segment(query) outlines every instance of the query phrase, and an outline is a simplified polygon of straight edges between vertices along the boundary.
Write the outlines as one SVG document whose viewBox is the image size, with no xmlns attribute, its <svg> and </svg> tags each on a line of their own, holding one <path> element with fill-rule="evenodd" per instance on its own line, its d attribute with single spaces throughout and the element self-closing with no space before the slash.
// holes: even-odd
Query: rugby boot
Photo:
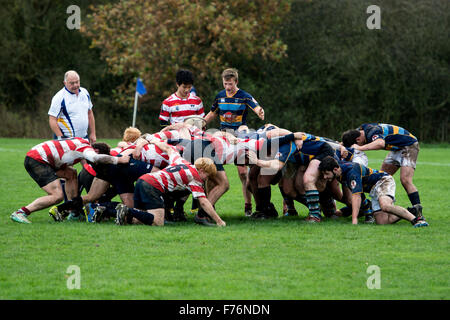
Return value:
<svg viewBox="0 0 450 320">
<path fill-rule="evenodd" d="M 123 225 L 127 224 L 128 208 L 128 207 L 123 204 L 119 203 L 116 207 L 116 218 L 115 223 L 118 225 Z"/>
<path fill-rule="evenodd" d="M 417 218 L 413 219 L 411 222 L 414 228 L 423 227 L 429 226 L 429 225 L 425 220 L 425 218 L 424 220 L 422 215 L 421 219 Z"/>
<path fill-rule="evenodd" d="M 414 215 L 414 216 L 420 220 L 425 220 L 425 219 L 422 213 L 423 208 L 421 204 L 417 204 L 412 207 L 408 207 L 407 210 Z"/>
<path fill-rule="evenodd" d="M 30 222 L 27 218 L 27 216 L 24 212 L 18 211 L 14 212 L 13 212 L 10 217 L 12 221 L 20 223 L 31 224 L 31 220 Z"/>
<path fill-rule="evenodd" d="M 186 222 L 187 220 L 185 215 L 184 210 L 176 208 L 175 209 L 173 215 L 173 220 L 171 221 L 178 222 Z"/>
<path fill-rule="evenodd" d="M 93 216 L 93 220 L 98 223 L 102 221 L 104 214 L 106 210 L 106 208 L 107 207 L 98 205 L 98 206 L 95 207 Z"/>
<path fill-rule="evenodd" d="M 58 206 L 54 206 L 50 208 L 49 213 L 50 217 L 52 217 L 53 218 L 55 222 L 59 222 L 63 221 L 63 218 L 57 207 Z"/>
<path fill-rule="evenodd" d="M 199 216 L 199 214 L 198 214 L 194 216 L 194 222 L 201 225 L 208 226 L 216 226 L 216 224 L 211 222 L 209 218 L 205 216 Z"/>
<path fill-rule="evenodd" d="M 320 223 L 322 220 L 323 219 L 319 216 L 311 214 L 310 213 L 306 219 L 305 217 L 305 221 L 306 221 L 310 223 Z"/>
</svg>

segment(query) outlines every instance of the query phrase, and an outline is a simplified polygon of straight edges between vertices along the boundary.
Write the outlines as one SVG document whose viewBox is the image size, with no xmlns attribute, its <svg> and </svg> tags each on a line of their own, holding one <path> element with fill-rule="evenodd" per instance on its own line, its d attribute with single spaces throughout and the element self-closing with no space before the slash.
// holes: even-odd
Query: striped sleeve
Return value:
<svg viewBox="0 0 450 320">
<path fill-rule="evenodd" d="M 195 181 L 194 181 L 187 185 L 187 186 L 192 193 L 193 198 L 197 199 L 198 198 L 206 198 L 206 195 L 202 185 Z"/>
<path fill-rule="evenodd" d="M 198 110 L 197 108 L 196 114 L 201 117 L 204 117 L 205 116 L 203 103 L 201 101 L 199 105 L 198 106 Z"/>
<path fill-rule="evenodd" d="M 170 115 L 170 110 L 169 106 L 164 103 L 166 102 L 164 102 L 161 107 L 160 116 L 159 114 L 159 119 L 163 121 L 169 121 Z"/>
</svg>

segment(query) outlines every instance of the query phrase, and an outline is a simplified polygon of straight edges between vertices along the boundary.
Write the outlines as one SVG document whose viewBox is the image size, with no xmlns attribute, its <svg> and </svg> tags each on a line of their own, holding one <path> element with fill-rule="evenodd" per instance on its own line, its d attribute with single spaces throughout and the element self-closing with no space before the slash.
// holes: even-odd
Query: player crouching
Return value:
<svg viewBox="0 0 450 320">
<path fill-rule="evenodd" d="M 319 166 L 319 170 L 325 179 L 329 180 L 338 179 L 351 193 L 352 219 L 352 224 L 358 224 L 357 220 L 361 203 L 361 195 L 366 192 L 369 193 L 372 201 L 372 208 L 375 218 L 376 224 L 392 224 L 398 222 L 401 218 L 409 221 L 415 228 L 428 226 L 428 224 L 422 216 L 415 216 L 406 209 L 400 206 L 394 205 L 395 197 L 395 181 L 393 177 L 387 173 L 369 168 L 357 163 L 342 161 L 338 161 L 332 157 L 325 157 Z"/>
<path fill-rule="evenodd" d="M 216 168 L 213 161 L 208 158 L 198 158 L 193 165 L 181 157 L 179 153 L 165 143 L 154 138 L 149 142 L 154 144 L 169 156 L 169 163 L 171 164 L 164 169 L 156 172 L 142 175 L 137 181 L 134 194 L 134 208 L 129 208 L 122 204 L 119 204 L 116 209 L 117 211 L 116 224 L 120 225 L 129 224 L 133 217 L 145 225 L 164 226 L 164 201 L 163 196 L 165 193 L 180 190 L 189 190 L 192 194 L 194 199 L 198 199 L 200 205 L 209 216 L 215 221 L 218 226 L 225 226 L 226 224 L 218 215 L 211 204 L 206 197 L 203 185 L 206 180 L 215 176 L 216 172 Z"/>
</svg>

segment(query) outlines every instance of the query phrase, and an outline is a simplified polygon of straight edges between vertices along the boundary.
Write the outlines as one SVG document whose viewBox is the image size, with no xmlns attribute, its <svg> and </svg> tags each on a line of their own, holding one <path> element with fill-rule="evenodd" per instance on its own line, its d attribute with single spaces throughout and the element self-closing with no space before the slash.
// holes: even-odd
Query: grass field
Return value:
<svg viewBox="0 0 450 320">
<path fill-rule="evenodd" d="M 12 212 L 44 194 L 23 168 L 23 160 L 27 151 L 41 141 L 29 139 L 0 139 L 0 266 L 0 299 L 162 299 L 166 300 L 281 299 L 295 300 L 308 299 L 450 299 L 449 237 L 450 191 L 450 146 L 422 146 L 414 182 L 419 189 L 429 227 L 416 229 L 406 220 L 389 226 L 363 225 L 353 226 L 348 218 L 311 225 L 304 221 L 307 211 L 301 204 L 296 204 L 300 217 L 281 217 L 273 221 L 252 221 L 244 216 L 241 190 L 236 168 L 226 166 L 231 188 L 216 205 L 216 209 L 227 223 L 227 228 L 210 228 L 196 225 L 190 215 L 187 222 L 160 228 L 144 226 L 116 226 L 113 222 L 96 224 L 77 222 L 54 223 L 45 210 L 31 214 L 32 225 L 24 225 L 12 222 L 9 217 Z M 381 289 L 368 289 L 367 280 L 373 274 L 366 272 L 371 265 L 379 266 Z M 81 276 L 80 289 L 69 290 L 67 284 L 72 274 L 68 269 L 71 265 L 79 266 Z M 386 151 L 368 152 L 371 167 L 378 169 Z M 398 204 L 405 207 L 410 204 L 396 174 Z M 273 202 L 281 213 L 282 200 L 277 187 L 273 187 Z M 185 208 L 187 212 L 190 207 L 190 199 Z M 113 145 L 118 141 L 108 140 Z"/>
</svg>

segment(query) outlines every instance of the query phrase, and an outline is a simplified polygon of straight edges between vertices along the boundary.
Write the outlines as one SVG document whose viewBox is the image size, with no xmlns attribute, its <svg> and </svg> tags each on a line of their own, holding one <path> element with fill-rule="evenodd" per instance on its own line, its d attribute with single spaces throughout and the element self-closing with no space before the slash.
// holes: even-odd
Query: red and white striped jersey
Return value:
<svg viewBox="0 0 450 320">
<path fill-rule="evenodd" d="M 204 198 L 206 197 L 203 185 L 204 181 L 201 178 L 195 166 L 191 164 L 176 153 L 171 155 L 169 161 L 171 164 L 164 169 L 153 173 L 148 173 L 143 175 L 138 179 L 142 179 L 162 192 L 170 192 L 178 190 L 189 190 L 192 194 L 194 198 Z"/>
<path fill-rule="evenodd" d="M 150 144 L 145 145 L 142 149 L 140 157 L 140 160 L 151 164 L 156 167 L 161 169 L 167 167 L 169 164 L 169 156 L 165 153 L 158 147 L 154 144 Z M 175 147 L 168 145 L 176 151 L 178 150 Z"/>
<path fill-rule="evenodd" d="M 188 98 L 184 99 L 180 98 L 174 93 L 163 101 L 159 118 L 160 120 L 167 121 L 171 124 L 183 122 L 186 117 L 196 115 L 204 118 L 204 110 L 202 100 L 194 94 L 190 93 Z"/>
<path fill-rule="evenodd" d="M 41 143 L 33 147 L 26 155 L 42 163 L 48 164 L 55 169 L 59 169 L 65 165 L 69 166 L 79 162 L 83 159 L 86 159 L 93 162 L 97 154 L 88 141 L 81 138 L 75 137 L 75 138 L 60 140 L 52 140 Z"/>
<path fill-rule="evenodd" d="M 137 144 L 128 142 L 126 147 L 118 147 L 120 146 L 110 149 L 110 155 L 112 156 L 116 156 L 123 152 L 123 151 L 131 149 L 135 149 Z"/>
<path fill-rule="evenodd" d="M 230 164 L 235 163 L 236 158 L 241 160 L 239 161 L 243 161 L 243 157 L 246 150 L 259 151 L 262 147 L 265 140 L 263 137 L 258 140 L 254 139 L 242 139 L 238 138 L 236 144 L 232 144 L 227 141 L 229 143 L 222 143 L 223 149 L 219 149 L 215 143 L 216 156 L 218 154 L 218 150 L 223 152 L 223 164 Z M 243 164 L 242 162 L 238 164 Z"/>
<path fill-rule="evenodd" d="M 175 130 L 167 130 L 165 131 L 161 131 L 154 134 L 152 135 L 156 138 L 162 140 L 167 140 L 171 139 L 176 140 L 180 139 L 180 135 L 179 131 Z"/>
</svg>

